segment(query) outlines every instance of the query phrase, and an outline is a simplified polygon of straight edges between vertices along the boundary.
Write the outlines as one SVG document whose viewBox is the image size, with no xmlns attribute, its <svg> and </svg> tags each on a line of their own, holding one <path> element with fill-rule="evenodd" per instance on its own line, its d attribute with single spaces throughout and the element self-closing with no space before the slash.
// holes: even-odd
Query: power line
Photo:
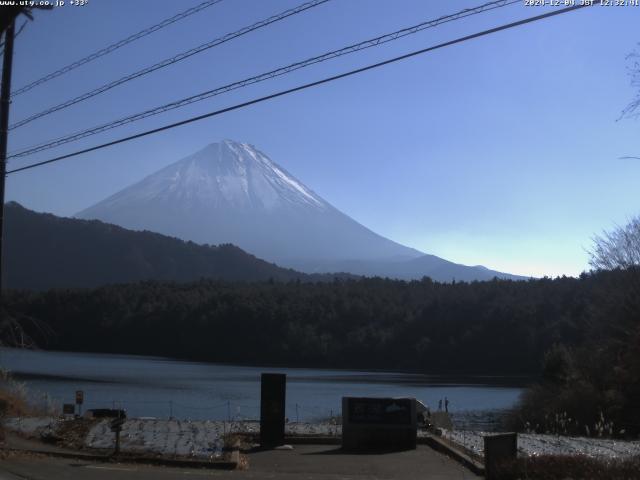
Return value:
<svg viewBox="0 0 640 480">
<path fill-rule="evenodd" d="M 476 7 L 467 9 L 432 20 L 425 21 L 416 25 L 354 44 L 313 57 L 255 76 L 251 77 L 188 97 L 104 124 L 71 134 L 30 147 L 25 148 L 11 154 L 7 158 L 17 158 L 26 156 L 59 146 L 149 117 L 175 109 L 241 88 L 289 73 L 308 66 L 386 43 L 446 23 L 516 3 L 520 3 L 521 0 L 495 0 Z"/>
<path fill-rule="evenodd" d="M 18 128 L 27 124 L 35 120 L 106 92 L 120 85 L 186 59 L 211 48 L 215 47 L 239 37 L 312 8 L 330 1 L 331 0 L 312 0 L 287 10 L 234 32 L 225 35 L 164 60 L 153 65 L 110 82 L 90 91 L 42 111 L 20 121 L 10 126 L 10 129 Z"/>
<path fill-rule="evenodd" d="M 12 92 L 12 97 L 17 96 L 53 79 L 58 77 L 92 61 L 113 52 L 126 45 L 142 38 L 201 11 L 222 1 L 223 0 L 206 0 L 198 5 L 166 19 L 159 23 L 138 32 L 126 38 L 108 46 L 42 77 Z"/>
<path fill-rule="evenodd" d="M 53 158 L 8 171 L 7 174 L 11 174 L 56 162 L 69 158 L 157 133 L 184 125 L 239 109 L 310 88 L 368 71 L 442 48 L 478 38 L 484 36 L 576 10 L 595 5 L 586 3 L 549 12 L 479 32 L 415 51 L 380 62 L 295 87 L 218 110 L 136 134 Z"/>
</svg>

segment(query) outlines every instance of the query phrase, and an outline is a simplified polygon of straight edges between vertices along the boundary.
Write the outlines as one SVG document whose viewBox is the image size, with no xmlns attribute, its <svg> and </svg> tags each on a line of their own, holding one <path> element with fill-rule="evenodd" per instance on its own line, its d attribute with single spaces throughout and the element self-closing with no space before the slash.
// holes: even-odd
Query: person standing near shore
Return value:
<svg viewBox="0 0 640 480">
<path fill-rule="evenodd" d="M 447 397 L 445 397 L 445 412 L 449 413 L 448 412 L 449 401 Z"/>
</svg>

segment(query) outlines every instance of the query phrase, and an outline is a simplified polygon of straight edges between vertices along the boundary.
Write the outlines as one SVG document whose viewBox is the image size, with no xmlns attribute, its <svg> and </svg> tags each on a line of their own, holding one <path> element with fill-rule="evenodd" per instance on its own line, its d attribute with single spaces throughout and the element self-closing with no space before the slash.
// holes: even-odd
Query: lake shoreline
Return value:
<svg viewBox="0 0 640 480">
<path fill-rule="evenodd" d="M 523 389 L 512 386 L 513 378 L 456 376 L 415 374 L 400 372 L 363 371 L 319 369 L 254 367 L 179 361 L 165 358 L 51 351 L 32 351 L 3 349 L 0 353 L 3 366 L 12 371 L 15 379 L 25 384 L 31 392 L 32 403 L 43 409 L 61 410 L 63 404 L 75 403 L 75 391 L 84 391 L 83 411 L 92 408 L 123 408 L 133 417 L 174 418 L 196 420 L 243 420 L 260 418 L 260 375 L 266 371 L 277 371 L 287 375 L 286 415 L 290 420 L 314 422 L 332 416 L 341 409 L 341 399 L 345 396 L 390 397 L 416 397 L 434 410 L 444 409 L 446 398 L 457 427 L 497 430 L 506 412 L 515 405 Z"/>
<path fill-rule="evenodd" d="M 204 364 L 213 366 L 258 368 L 267 370 L 272 369 L 332 371 L 360 372 L 366 374 L 390 374 L 413 375 L 420 377 L 455 379 L 470 384 L 485 384 L 509 386 L 525 388 L 539 380 L 540 374 L 527 373 L 515 374 L 511 373 L 491 372 L 478 373 L 471 371 L 464 372 L 443 370 L 433 373 L 424 372 L 418 369 L 388 369 L 347 366 L 335 366 L 319 365 L 312 363 L 293 366 L 283 363 L 273 363 L 208 361 L 199 359 L 130 353 L 99 351 L 87 351 L 44 349 L 34 349 L 33 351 L 47 352 L 57 354 L 103 355 L 111 357 L 134 358 L 162 361 L 176 361 L 185 363 Z M 12 348 L 0 347 L 0 367 L 1 367 L 2 351 L 21 350 Z"/>
</svg>

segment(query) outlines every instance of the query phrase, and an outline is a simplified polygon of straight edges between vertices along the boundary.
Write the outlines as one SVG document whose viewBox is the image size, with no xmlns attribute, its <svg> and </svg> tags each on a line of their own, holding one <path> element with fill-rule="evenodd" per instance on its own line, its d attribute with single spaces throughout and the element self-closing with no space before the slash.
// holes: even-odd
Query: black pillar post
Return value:
<svg viewBox="0 0 640 480">
<path fill-rule="evenodd" d="M 261 394 L 260 417 L 260 443 L 262 447 L 270 448 L 284 444 L 285 409 L 286 393 L 286 374 L 264 373 L 261 376 Z"/>
</svg>

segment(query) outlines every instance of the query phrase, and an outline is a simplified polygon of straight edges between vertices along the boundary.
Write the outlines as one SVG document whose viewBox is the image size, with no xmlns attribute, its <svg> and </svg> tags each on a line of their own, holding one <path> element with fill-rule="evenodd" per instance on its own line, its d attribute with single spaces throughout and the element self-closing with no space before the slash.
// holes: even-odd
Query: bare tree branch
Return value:
<svg viewBox="0 0 640 480">
<path fill-rule="evenodd" d="M 627 71 L 630 78 L 630 85 L 637 90 L 635 97 L 622 112 L 618 120 L 625 118 L 638 118 L 640 115 L 640 96 L 640 52 L 634 51 L 626 57 L 632 63 L 627 67 Z"/>
<path fill-rule="evenodd" d="M 590 266 L 597 270 L 629 269 L 635 267 L 640 267 L 640 216 L 636 216 L 630 220 L 628 224 L 623 227 L 617 226 L 614 230 L 597 235 L 593 239 L 593 248 L 588 252 L 590 256 L 589 262 Z"/>
<path fill-rule="evenodd" d="M 27 330 L 33 331 L 35 336 L 45 339 L 51 338 L 55 333 L 47 324 L 27 316 L 22 315 L 18 319 L 4 310 L 0 312 L 0 347 L 4 346 L 22 348 L 32 348 L 37 347 L 36 341 L 27 332 Z"/>
</svg>

